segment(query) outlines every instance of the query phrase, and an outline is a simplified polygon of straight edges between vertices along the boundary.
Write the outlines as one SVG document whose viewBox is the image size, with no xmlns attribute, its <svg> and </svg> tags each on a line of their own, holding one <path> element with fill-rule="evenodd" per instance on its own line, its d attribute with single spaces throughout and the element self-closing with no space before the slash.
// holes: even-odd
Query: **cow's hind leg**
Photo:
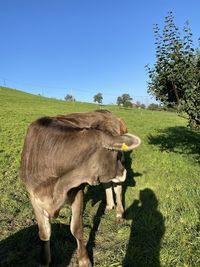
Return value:
<svg viewBox="0 0 200 267">
<path fill-rule="evenodd" d="M 110 210 L 114 208 L 115 206 L 113 195 L 112 184 L 111 182 L 109 183 L 104 184 L 104 186 L 106 194 L 106 210 Z"/>
<path fill-rule="evenodd" d="M 122 202 L 122 183 L 113 183 L 114 190 L 115 194 L 116 202 L 116 217 L 120 220 L 122 219 L 124 214 L 124 210 Z M 104 186 L 106 193 L 106 209 L 109 210 L 113 209 L 115 206 L 113 192 L 112 188 L 112 184 L 110 183 L 106 184 Z"/>
<path fill-rule="evenodd" d="M 79 266 L 82 267 L 87 267 L 91 266 L 91 264 L 87 253 L 86 248 L 84 244 L 83 237 L 83 223 L 82 219 L 83 207 L 83 193 L 82 189 L 79 189 L 77 193 L 77 191 L 74 191 L 75 197 L 74 195 L 74 199 L 72 203 L 72 215 L 70 227 L 72 233 L 75 238 L 76 238 L 78 247 L 78 256 Z"/>
<path fill-rule="evenodd" d="M 122 184 L 120 183 L 115 184 L 114 182 L 114 189 L 116 197 L 116 205 L 117 203 L 116 212 L 116 216 L 120 221 L 123 218 L 124 214 L 124 210 L 122 202 Z"/>
<path fill-rule="evenodd" d="M 34 210 L 35 216 L 38 224 L 39 232 L 39 237 L 41 241 L 41 245 L 40 260 L 41 265 L 40 266 L 48 267 L 51 260 L 50 245 L 51 225 L 50 227 L 49 217 L 48 213 L 42 208 L 40 206 L 34 198 L 33 196 L 31 199 L 31 202 Z"/>
</svg>

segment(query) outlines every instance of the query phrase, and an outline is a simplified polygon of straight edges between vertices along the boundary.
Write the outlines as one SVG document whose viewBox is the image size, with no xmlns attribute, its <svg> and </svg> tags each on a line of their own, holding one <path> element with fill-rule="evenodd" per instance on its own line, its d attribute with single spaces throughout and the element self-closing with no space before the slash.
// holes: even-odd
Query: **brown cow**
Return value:
<svg viewBox="0 0 200 267">
<path fill-rule="evenodd" d="M 35 121 L 29 126 L 25 140 L 20 169 L 20 176 L 24 183 L 30 195 L 30 199 L 32 204 L 39 229 L 39 236 L 42 242 L 41 259 L 43 266 L 48 266 L 50 262 L 50 249 L 49 242 L 51 233 L 50 224 L 50 218 L 58 216 L 60 210 L 66 202 L 72 206 L 72 217 L 70 227 L 72 233 L 77 241 L 79 266 L 85 267 L 90 266 L 90 261 L 83 240 L 82 208 L 83 208 L 83 184 L 96 185 L 112 181 L 119 182 L 125 181 L 126 171 L 118 158 L 118 151 L 124 150 L 129 151 L 140 145 L 140 139 L 134 135 L 128 134 L 119 136 L 122 130 L 123 126 L 119 119 L 118 119 L 109 112 L 104 111 L 100 112 L 96 112 L 86 113 L 77 113 L 52 117 L 47 117 L 41 118 Z"/>
<path fill-rule="evenodd" d="M 81 128 L 84 127 L 96 127 L 95 125 L 99 124 L 98 128 L 99 127 L 101 127 L 103 131 L 105 131 L 114 136 L 122 135 L 128 132 L 127 128 L 124 121 L 120 118 L 116 117 L 114 117 L 110 111 L 106 110 L 96 110 L 94 114 L 94 112 L 84 113 L 74 113 L 67 115 L 67 120 L 71 120 L 72 122 L 75 118 L 76 119 L 76 123 L 78 123 Z M 106 193 L 106 209 L 109 210 L 115 208 L 115 205 L 113 193 L 113 189 L 114 189 L 116 202 L 116 217 L 119 219 L 123 218 L 124 210 L 122 202 L 122 183 L 116 182 L 117 183 L 112 182 L 111 183 L 105 184 L 104 185 Z M 119 153 L 119 157 L 122 163 L 124 163 L 125 159 L 124 152 L 120 152 L 122 153 Z M 101 112 L 101 115 L 97 114 Z"/>
</svg>

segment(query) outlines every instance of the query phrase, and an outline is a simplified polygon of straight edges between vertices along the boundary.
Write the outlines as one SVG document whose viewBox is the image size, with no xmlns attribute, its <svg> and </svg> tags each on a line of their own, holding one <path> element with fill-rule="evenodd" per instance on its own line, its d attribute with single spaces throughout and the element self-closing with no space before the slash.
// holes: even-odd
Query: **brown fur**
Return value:
<svg viewBox="0 0 200 267">
<path fill-rule="evenodd" d="M 122 123 L 108 111 L 97 111 L 88 113 L 75 113 L 67 115 L 61 115 L 54 117 L 45 117 L 37 120 L 31 124 L 28 130 L 23 150 L 20 171 L 20 176 L 26 186 L 29 193 L 33 194 L 42 199 L 47 198 L 51 200 L 51 204 L 57 202 L 57 191 L 60 190 L 58 194 L 67 194 L 67 190 L 78 186 L 83 183 L 96 184 L 101 182 L 105 183 L 123 172 L 123 168 L 117 160 L 117 152 L 108 150 L 102 147 L 106 143 L 113 142 L 113 136 L 119 135 L 121 131 L 121 127 Z M 61 207 L 65 203 L 60 203 L 60 207 L 55 205 L 56 210 Z M 53 209 L 50 214 L 53 214 Z"/>
<path fill-rule="evenodd" d="M 75 113 L 67 115 L 60 115 L 53 117 L 44 117 L 35 121 L 29 126 L 25 140 L 22 154 L 20 170 L 20 176 L 30 194 L 30 199 L 33 206 L 39 229 L 39 235 L 42 242 L 48 242 L 51 232 L 50 227 L 49 218 L 58 216 L 60 208 L 68 201 L 72 206 L 72 212 L 71 231 L 77 240 L 79 260 L 79 265 L 84 267 L 89 266 L 90 262 L 83 242 L 82 217 L 83 196 L 83 192 L 80 186 L 86 183 L 92 185 L 96 185 L 100 183 L 106 183 L 118 176 L 122 176 L 125 170 L 118 157 L 118 152 L 107 149 L 104 147 L 111 147 L 115 144 L 120 147 L 126 138 L 119 137 L 127 131 L 126 125 L 122 120 L 115 117 L 111 112 L 104 110 L 98 111 L 83 113 Z M 46 259 L 46 266 L 50 261 L 50 251 L 48 251 Z"/>
</svg>

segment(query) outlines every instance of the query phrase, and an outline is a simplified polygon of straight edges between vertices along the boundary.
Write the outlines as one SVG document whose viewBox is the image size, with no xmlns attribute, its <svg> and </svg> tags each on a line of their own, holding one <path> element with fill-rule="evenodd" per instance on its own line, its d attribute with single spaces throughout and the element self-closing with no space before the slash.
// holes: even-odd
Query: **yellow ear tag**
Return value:
<svg viewBox="0 0 200 267">
<path fill-rule="evenodd" d="M 123 151 L 127 151 L 128 149 L 128 147 L 124 142 L 121 147 L 122 152 Z"/>
</svg>

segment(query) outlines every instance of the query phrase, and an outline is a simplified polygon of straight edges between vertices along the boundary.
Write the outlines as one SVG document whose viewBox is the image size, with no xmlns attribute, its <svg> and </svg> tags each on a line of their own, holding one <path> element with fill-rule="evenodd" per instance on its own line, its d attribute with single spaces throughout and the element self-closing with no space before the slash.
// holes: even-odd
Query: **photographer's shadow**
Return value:
<svg viewBox="0 0 200 267">
<path fill-rule="evenodd" d="M 154 192 L 150 189 L 146 188 L 146 189 L 140 191 L 139 200 L 135 200 L 130 207 L 126 210 L 125 215 L 126 219 L 132 220 L 129 242 L 127 248 L 126 254 L 123 263 L 123 267 L 160 267 L 160 253 L 161 241 L 165 231 L 164 220 L 162 215 L 158 209 L 158 201 Z"/>
</svg>

